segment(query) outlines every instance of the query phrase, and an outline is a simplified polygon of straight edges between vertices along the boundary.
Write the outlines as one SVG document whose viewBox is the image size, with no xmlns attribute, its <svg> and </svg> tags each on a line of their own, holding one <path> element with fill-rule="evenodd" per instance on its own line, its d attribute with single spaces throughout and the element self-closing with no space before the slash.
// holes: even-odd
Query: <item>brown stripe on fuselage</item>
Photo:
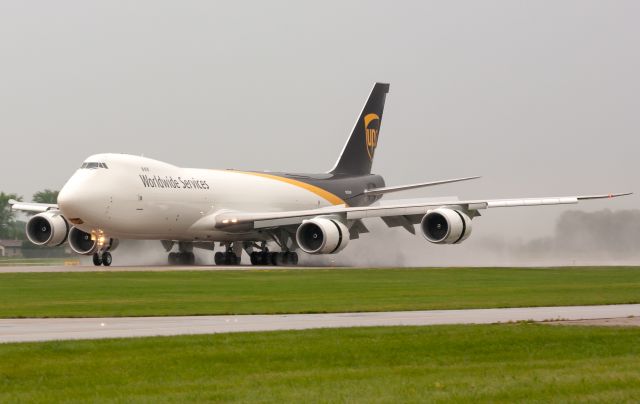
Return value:
<svg viewBox="0 0 640 404">
<path fill-rule="evenodd" d="M 262 177 L 287 183 L 307 190 L 321 197 L 334 205 L 349 205 L 344 200 L 334 194 L 314 185 L 290 178 L 261 172 L 253 172 L 230 170 L 232 172 Z"/>
</svg>

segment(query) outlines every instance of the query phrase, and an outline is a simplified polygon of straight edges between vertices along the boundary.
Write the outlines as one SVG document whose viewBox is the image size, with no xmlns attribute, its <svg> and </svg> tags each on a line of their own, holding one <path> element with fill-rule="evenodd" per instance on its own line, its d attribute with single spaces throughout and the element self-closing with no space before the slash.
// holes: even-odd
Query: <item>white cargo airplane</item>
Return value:
<svg viewBox="0 0 640 404">
<path fill-rule="evenodd" d="M 57 204 L 10 202 L 12 209 L 38 213 L 27 222 L 26 231 L 29 240 L 37 245 L 57 246 L 67 242 L 77 254 L 93 255 L 94 265 L 112 265 L 112 252 L 120 239 L 160 240 L 167 251 L 169 264 L 194 264 L 193 247 L 214 250 L 217 242 L 222 250 L 214 253 L 215 264 L 238 265 L 244 249 L 253 265 L 295 265 L 298 261 L 297 249 L 309 254 L 336 254 L 368 230 L 361 219 L 379 217 L 390 227 L 402 227 L 415 235 L 415 224 L 429 242 L 437 244 L 458 244 L 471 234 L 471 219 L 480 215 L 480 210 L 499 207 L 574 204 L 582 200 L 618 197 L 626 194 L 491 200 L 435 200 L 418 202 L 392 201 L 383 204 L 376 202 L 388 193 L 474 179 L 470 177 L 399 186 L 386 187 L 382 177 L 370 172 L 377 144 L 385 100 L 390 85 L 376 82 L 335 165 L 329 172 L 321 174 L 299 174 L 182 168 L 160 161 L 126 154 L 99 154 L 89 157 L 68 181 L 59 193 Z M 268 245 L 277 246 L 278 252 L 269 252 Z"/>
</svg>

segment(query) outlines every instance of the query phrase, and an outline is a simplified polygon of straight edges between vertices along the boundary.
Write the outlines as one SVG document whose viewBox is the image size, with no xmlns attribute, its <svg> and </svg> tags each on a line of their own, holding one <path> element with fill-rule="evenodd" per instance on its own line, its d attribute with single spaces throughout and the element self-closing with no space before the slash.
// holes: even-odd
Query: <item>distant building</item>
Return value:
<svg viewBox="0 0 640 404">
<path fill-rule="evenodd" d="M 4 240 L 0 239 L 0 257 L 18 257 L 22 256 L 22 240 Z"/>
</svg>

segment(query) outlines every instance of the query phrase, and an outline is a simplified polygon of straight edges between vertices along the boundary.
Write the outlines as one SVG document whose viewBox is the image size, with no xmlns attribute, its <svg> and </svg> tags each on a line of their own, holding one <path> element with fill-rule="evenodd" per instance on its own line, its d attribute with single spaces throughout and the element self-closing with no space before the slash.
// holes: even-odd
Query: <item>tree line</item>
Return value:
<svg viewBox="0 0 640 404">
<path fill-rule="evenodd" d="M 47 248 L 36 246 L 29 242 L 26 236 L 25 231 L 26 222 L 24 216 L 16 215 L 16 212 L 12 210 L 9 204 L 9 200 L 13 199 L 19 201 L 23 201 L 23 197 L 13 193 L 0 192 L 0 239 L 22 240 L 22 252 L 25 257 L 57 257 L 66 255 L 64 247 L 52 248 Z M 45 189 L 34 194 L 32 198 L 32 202 L 53 204 L 57 203 L 58 190 Z"/>
<path fill-rule="evenodd" d="M 23 201 L 23 197 L 13 193 L 0 192 L 0 239 L 16 239 L 25 240 L 24 227 L 25 222 L 16 218 L 16 212 L 12 211 L 8 201 L 12 199 L 19 201 Z M 57 203 L 57 198 L 59 191 L 55 190 L 45 189 L 45 190 L 34 193 L 32 200 L 38 203 L 48 203 L 53 204 Z"/>
</svg>

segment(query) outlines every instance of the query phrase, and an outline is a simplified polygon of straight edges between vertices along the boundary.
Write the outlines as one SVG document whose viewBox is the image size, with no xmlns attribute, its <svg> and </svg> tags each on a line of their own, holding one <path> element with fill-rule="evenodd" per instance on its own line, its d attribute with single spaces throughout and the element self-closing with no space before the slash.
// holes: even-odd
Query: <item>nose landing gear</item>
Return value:
<svg viewBox="0 0 640 404">
<path fill-rule="evenodd" d="M 97 252 L 93 254 L 93 263 L 95 266 L 99 266 L 103 265 L 106 266 L 110 266 L 112 263 L 112 256 L 110 252 L 106 251 L 101 254 Z"/>
</svg>

